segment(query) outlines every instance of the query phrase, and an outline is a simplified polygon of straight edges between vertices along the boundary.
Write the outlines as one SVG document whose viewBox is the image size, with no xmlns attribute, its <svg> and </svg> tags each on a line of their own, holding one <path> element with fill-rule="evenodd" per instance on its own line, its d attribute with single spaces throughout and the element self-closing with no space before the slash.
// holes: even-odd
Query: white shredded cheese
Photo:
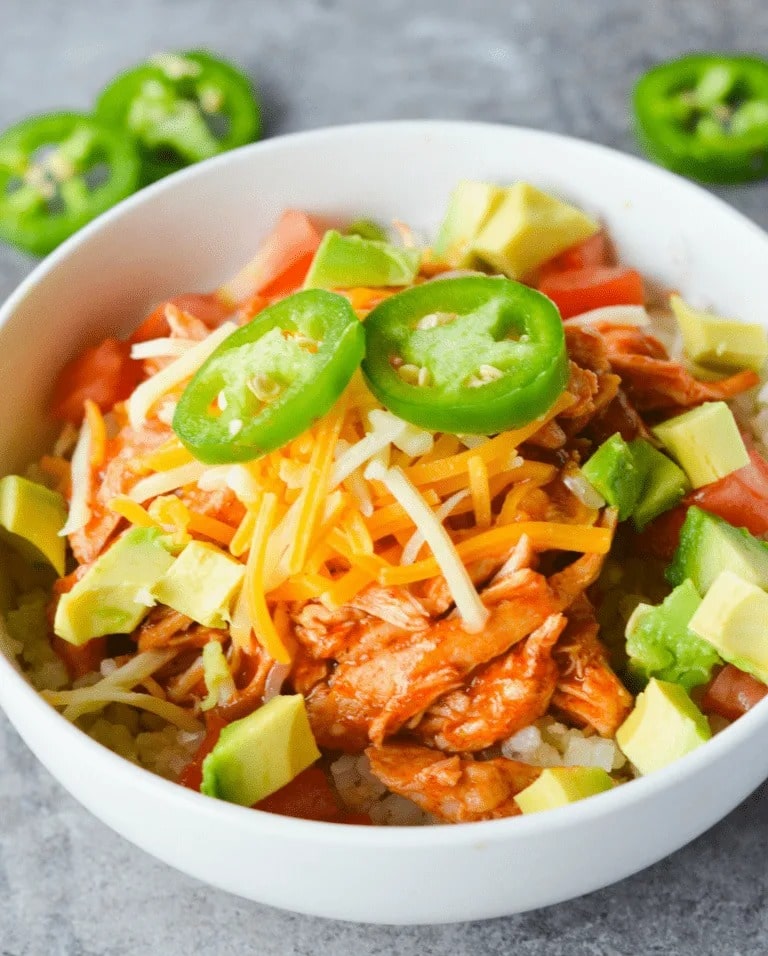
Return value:
<svg viewBox="0 0 768 956">
<path fill-rule="evenodd" d="M 331 490 L 336 487 L 357 469 L 386 448 L 406 430 L 408 424 L 389 413 L 373 409 L 368 415 L 372 430 L 363 438 L 344 451 L 334 464 L 331 474 L 329 486 Z"/>
<path fill-rule="evenodd" d="M 128 493 L 128 497 L 141 504 L 145 501 L 163 494 L 167 494 L 199 480 L 207 468 L 202 462 L 194 461 L 167 471 L 155 473 L 140 480 Z"/>
<path fill-rule="evenodd" d="M 414 563 L 425 540 L 421 531 L 417 529 L 403 548 L 400 565 L 409 565 Z M 451 513 L 456 506 L 470 494 L 469 490 L 464 489 L 457 492 L 446 500 L 434 512 L 436 519 L 442 523 Z"/>
<path fill-rule="evenodd" d="M 382 482 L 403 508 L 423 535 L 443 573 L 457 609 L 462 619 L 465 630 L 471 633 L 479 632 L 487 620 L 489 612 L 483 604 L 447 531 L 417 489 L 400 468 L 396 467 L 385 469 L 379 462 L 371 461 L 366 470 L 366 477 Z"/>
<path fill-rule="evenodd" d="M 90 520 L 91 512 L 88 502 L 90 490 L 91 470 L 90 460 L 91 456 L 92 436 L 89 422 L 87 418 L 83 422 L 71 462 L 71 482 L 72 490 L 67 521 L 58 533 L 61 537 L 69 535 L 83 528 Z"/>
<path fill-rule="evenodd" d="M 137 360 L 165 357 L 177 357 L 186 353 L 195 343 L 189 339 L 164 337 L 145 341 L 133 344 L 131 350 L 131 358 Z"/>
<path fill-rule="evenodd" d="M 565 319 L 564 324 L 570 326 L 581 326 L 600 323 L 622 326 L 623 325 L 631 325 L 642 327 L 650 325 L 650 318 L 644 306 L 622 305 L 614 305 L 599 308 Z"/>
<path fill-rule="evenodd" d="M 232 322 L 225 322 L 203 340 L 196 343 L 169 365 L 142 383 L 135 389 L 127 403 L 127 408 L 130 422 L 134 429 L 142 425 L 153 406 L 168 392 L 192 376 L 215 350 L 238 327 Z"/>
</svg>

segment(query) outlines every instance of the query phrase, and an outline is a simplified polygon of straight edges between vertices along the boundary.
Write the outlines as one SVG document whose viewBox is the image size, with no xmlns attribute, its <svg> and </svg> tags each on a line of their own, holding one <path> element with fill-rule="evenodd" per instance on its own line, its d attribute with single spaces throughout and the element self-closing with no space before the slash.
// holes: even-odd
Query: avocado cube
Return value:
<svg viewBox="0 0 768 956">
<path fill-rule="evenodd" d="M 325 234 L 315 254 L 306 277 L 304 287 L 325 289 L 350 288 L 364 286 L 381 287 L 410 285 L 414 281 L 421 264 L 421 250 L 399 247 L 380 241 L 365 239 L 358 235 L 343 235 L 335 230 L 329 230 Z"/>
<path fill-rule="evenodd" d="M 202 625 L 214 628 L 224 628 L 229 620 L 231 604 L 243 581 L 245 566 L 213 545 L 193 540 L 188 544 L 166 572 L 154 585 L 151 593 L 157 601 L 176 610 Z"/>
<path fill-rule="evenodd" d="M 604 442 L 582 467 L 582 471 L 585 477 L 608 503 L 618 509 L 620 521 L 629 517 L 635 507 L 643 485 L 643 478 L 631 450 L 620 434 L 616 433 Z"/>
<path fill-rule="evenodd" d="M 550 259 L 577 243 L 588 238 L 599 230 L 599 224 L 579 209 L 541 191 L 528 183 L 519 182 L 504 191 L 504 196 L 493 213 L 477 235 L 471 251 L 486 264 L 511 278 L 522 278 Z"/>
<path fill-rule="evenodd" d="M 745 529 L 737 528 L 718 516 L 692 505 L 688 510 L 680 532 L 679 543 L 666 573 L 667 580 L 674 585 L 680 585 L 689 577 L 699 594 L 706 594 L 713 582 L 722 570 L 729 570 L 739 577 L 761 588 L 768 588 L 768 545 L 752 535 Z"/>
<path fill-rule="evenodd" d="M 0 533 L 6 542 L 33 566 L 42 561 L 53 567 L 60 577 L 65 573 L 65 539 L 59 533 L 66 522 L 67 506 L 62 496 L 42 485 L 17 475 L 9 475 L 0 479 Z"/>
<path fill-rule="evenodd" d="M 626 650 L 629 657 L 628 668 L 630 673 L 644 683 L 653 676 L 679 684 L 689 691 L 694 687 L 706 683 L 710 678 L 713 667 L 722 661 L 711 644 L 697 636 L 690 628 L 690 621 L 702 601 L 691 580 L 687 579 L 665 598 L 661 605 L 651 606 L 642 603 L 638 605 L 628 621 L 626 629 Z"/>
<path fill-rule="evenodd" d="M 488 183 L 465 180 L 460 182 L 452 192 L 446 214 L 440 227 L 434 247 L 435 256 L 455 268 L 464 268 L 476 265 L 476 257 L 472 250 L 472 245 L 479 232 L 499 205 L 504 195 L 504 189 Z"/>
<path fill-rule="evenodd" d="M 694 489 L 704 486 L 746 466 L 749 462 L 749 456 L 732 412 L 724 401 L 705 403 L 656 426 L 653 432 L 686 473 Z"/>
<path fill-rule="evenodd" d="M 516 795 L 514 799 L 523 814 L 535 813 L 570 804 L 613 788 L 614 782 L 608 773 L 602 768 L 573 766 L 548 768 L 544 770 L 535 782 Z"/>
<path fill-rule="evenodd" d="M 708 368 L 727 373 L 745 369 L 751 369 L 760 372 L 768 355 L 768 335 L 764 327 L 756 323 L 743 323 L 693 309 L 680 296 L 674 295 L 669 300 L 680 329 L 685 353 L 693 362 Z"/>
<path fill-rule="evenodd" d="M 744 580 L 730 570 L 723 570 L 716 578 L 690 622 L 690 629 L 711 644 L 725 660 L 768 685 L 768 593 L 754 583 Z"/>
<path fill-rule="evenodd" d="M 641 530 L 654 518 L 675 506 L 690 489 L 690 484 L 684 472 L 669 458 L 643 439 L 637 438 L 629 443 L 629 448 L 642 478 L 641 490 L 632 513 L 632 519 L 637 530 Z"/>
<path fill-rule="evenodd" d="M 56 609 L 54 624 L 54 632 L 68 642 L 80 646 L 95 637 L 107 634 L 131 633 L 150 609 L 145 594 L 172 565 L 174 560 L 165 546 L 166 538 L 159 529 L 133 527 L 102 553 L 70 591 L 61 596 Z"/>
<path fill-rule="evenodd" d="M 616 733 L 616 740 L 621 750 L 643 776 L 664 767 L 697 748 L 711 738 L 711 731 L 707 719 L 696 706 L 682 687 L 676 684 L 652 678 L 645 689 L 636 699 L 635 707 Z"/>
<path fill-rule="evenodd" d="M 204 761 L 201 793 L 244 806 L 252 806 L 284 786 L 321 756 L 314 739 L 309 722 L 303 696 L 299 695 L 277 696 L 246 717 L 232 723 L 224 728 L 216 744 Z"/>
</svg>

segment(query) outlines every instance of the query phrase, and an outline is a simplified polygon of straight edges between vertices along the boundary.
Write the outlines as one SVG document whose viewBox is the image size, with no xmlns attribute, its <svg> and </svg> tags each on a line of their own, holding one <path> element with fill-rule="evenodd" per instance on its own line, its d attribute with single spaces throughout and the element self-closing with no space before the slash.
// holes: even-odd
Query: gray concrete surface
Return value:
<svg viewBox="0 0 768 956">
<path fill-rule="evenodd" d="M 767 49 L 768 5 L 762 0 L 441 0 L 384 0 L 374 3 L 345 0 L 101 0 L 2 0 L 0 38 L 0 128 L 30 113 L 65 106 L 87 108 L 98 88 L 118 70 L 158 50 L 207 45 L 241 62 L 263 91 L 269 135 L 322 125 L 384 118 L 451 117 L 516 123 L 560 131 L 635 152 L 625 101 L 634 76 L 653 62 L 690 49 Z M 583 899 L 531 914 L 479 924 L 407 929 L 365 927 L 299 917 L 240 901 L 178 874 L 123 841 L 81 809 L 39 765 L 0 716 L 0 955 L 5 956 L 130 956 L 137 954 L 240 956 L 244 954 L 454 956 L 515 953 L 519 956 L 759 955 L 768 952 L 765 861 L 768 848 L 768 790 L 762 788 L 726 820 L 691 845 L 646 872 Z M 720 190 L 726 199 L 768 228 L 768 185 Z M 32 267 L 32 260 L 0 247 L 0 298 L 4 298 Z"/>
</svg>

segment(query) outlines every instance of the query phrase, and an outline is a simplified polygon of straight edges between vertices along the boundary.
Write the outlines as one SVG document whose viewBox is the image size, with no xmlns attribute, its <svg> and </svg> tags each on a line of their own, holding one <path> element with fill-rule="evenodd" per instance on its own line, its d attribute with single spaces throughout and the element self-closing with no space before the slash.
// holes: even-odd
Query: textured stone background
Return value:
<svg viewBox="0 0 768 956">
<path fill-rule="evenodd" d="M 634 152 L 626 106 L 627 92 L 636 74 L 655 61 L 692 49 L 767 49 L 768 7 L 764 0 L 442 0 L 379 0 L 131 0 L 122 4 L 101 0 L 2 0 L 0 43 L 0 128 L 34 111 L 63 107 L 87 108 L 98 88 L 119 69 L 161 49 L 208 45 L 243 63 L 264 93 L 269 134 L 360 120 L 412 117 L 466 118 L 515 123 L 559 131 Z M 81 809 L 39 765 L 0 716 L 0 955 L 5 956 L 126 956 L 136 954 L 243 956 L 249 954 L 400 956 L 507 954 L 552 956 L 756 954 L 768 953 L 768 911 L 765 906 L 768 839 L 768 792 L 764 788 L 704 837 L 646 872 L 586 898 L 535 913 L 480 924 L 406 929 L 365 927 L 294 916 L 229 897 L 178 874 L 124 842 Z M 726 199 L 768 228 L 768 185 L 720 191 Z M 34 263 L 20 255 L 0 247 L 0 300 L 9 293 Z"/>
</svg>

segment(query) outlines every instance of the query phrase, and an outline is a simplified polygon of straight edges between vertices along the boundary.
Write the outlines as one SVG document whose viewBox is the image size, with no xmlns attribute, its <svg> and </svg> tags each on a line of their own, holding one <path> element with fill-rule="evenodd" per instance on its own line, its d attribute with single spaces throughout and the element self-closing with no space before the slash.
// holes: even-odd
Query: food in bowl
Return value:
<svg viewBox="0 0 768 956">
<path fill-rule="evenodd" d="M 754 393 L 768 348 L 764 330 L 696 311 L 678 297 L 649 292 L 637 271 L 614 262 L 607 234 L 583 211 L 524 182 L 505 187 L 469 181 L 458 185 L 431 249 L 398 223 L 398 243 L 369 223 L 324 232 L 303 212 L 287 211 L 248 267 L 212 294 L 183 296 L 160 305 L 125 342 L 107 338 L 66 365 L 54 389 L 52 413 L 66 423 L 54 447 L 22 476 L 1 479 L 0 516 L 6 540 L 5 645 L 48 701 L 97 740 L 139 764 L 212 796 L 274 812 L 338 822 L 377 823 L 463 822 L 537 812 L 594 795 L 666 765 L 698 747 L 764 696 L 768 657 L 764 642 L 768 473 L 759 442 L 765 419 Z"/>
</svg>

